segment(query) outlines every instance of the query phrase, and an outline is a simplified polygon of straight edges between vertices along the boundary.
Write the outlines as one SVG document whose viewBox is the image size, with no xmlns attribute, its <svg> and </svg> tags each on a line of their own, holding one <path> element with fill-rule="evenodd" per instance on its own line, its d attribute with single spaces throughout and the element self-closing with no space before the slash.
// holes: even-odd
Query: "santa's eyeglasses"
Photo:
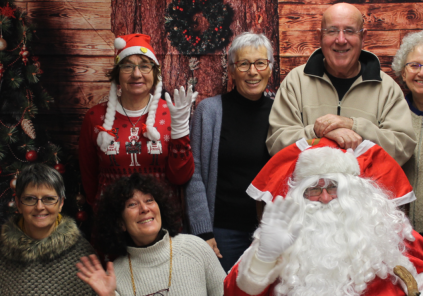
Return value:
<svg viewBox="0 0 423 296">
<path fill-rule="evenodd" d="M 326 190 L 329 195 L 336 195 L 337 193 L 337 183 L 333 181 L 330 182 L 326 186 L 320 187 L 322 186 L 316 186 L 307 188 L 304 192 L 304 197 L 307 198 L 318 196 L 322 194 L 324 188 Z"/>
</svg>

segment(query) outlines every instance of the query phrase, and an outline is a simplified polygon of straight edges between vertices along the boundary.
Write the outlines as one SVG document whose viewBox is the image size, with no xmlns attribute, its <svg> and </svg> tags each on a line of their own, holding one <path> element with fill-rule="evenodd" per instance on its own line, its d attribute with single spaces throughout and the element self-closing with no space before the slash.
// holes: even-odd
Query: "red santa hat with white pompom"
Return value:
<svg viewBox="0 0 423 296">
<path fill-rule="evenodd" d="M 144 55 L 153 60 L 157 66 L 160 66 L 153 49 L 150 44 L 150 36 L 142 34 L 132 34 L 128 35 L 120 36 L 115 39 L 114 46 L 117 51 L 115 59 L 115 65 L 117 65 L 126 57 L 133 55 Z M 116 81 L 112 81 L 106 113 L 103 125 L 100 129 L 103 130 L 98 134 L 97 143 L 102 151 L 106 152 L 108 147 L 115 137 L 112 129 L 115 117 L 115 114 L 118 102 L 117 89 L 117 85 Z M 145 127 L 142 132 L 145 137 L 153 141 L 157 141 L 160 140 L 160 134 L 154 126 L 156 112 L 161 95 L 162 89 L 162 80 L 159 74 L 159 80 L 154 91 L 152 98 L 147 106 L 148 114 Z"/>
<path fill-rule="evenodd" d="M 271 158 L 248 187 L 247 192 L 252 198 L 260 201 L 271 202 L 278 196 L 285 197 L 289 189 L 288 181 L 291 177 L 295 182 L 313 175 L 321 175 L 331 173 L 341 173 L 353 175 L 374 180 L 381 187 L 392 192 L 398 206 L 406 204 L 416 200 L 413 189 L 401 167 L 388 153 L 379 146 L 372 142 L 367 140 L 363 141 L 354 151 L 351 149 L 346 150 L 339 147 L 337 143 L 325 138 L 306 141 L 302 139 L 280 151 Z"/>
</svg>

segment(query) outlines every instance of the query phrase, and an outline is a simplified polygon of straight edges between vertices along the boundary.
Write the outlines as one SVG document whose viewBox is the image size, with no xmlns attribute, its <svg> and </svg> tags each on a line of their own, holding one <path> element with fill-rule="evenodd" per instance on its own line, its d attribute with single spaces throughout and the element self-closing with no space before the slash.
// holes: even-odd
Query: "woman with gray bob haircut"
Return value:
<svg viewBox="0 0 423 296">
<path fill-rule="evenodd" d="M 258 224 L 256 204 L 245 192 L 249 184 L 270 158 L 265 142 L 269 125 L 268 120 L 273 101 L 264 95 L 265 90 L 272 72 L 272 65 L 274 61 L 272 45 L 265 35 L 245 32 L 239 35 L 234 39 L 228 52 L 229 74 L 236 87 L 229 93 L 208 98 L 200 102 L 194 114 L 190 137 L 195 166 L 194 174 L 186 188 L 186 203 L 190 232 L 204 239 L 214 251 L 226 272 L 230 269 L 251 243 L 251 235 Z"/>
<path fill-rule="evenodd" d="M 26 166 L 18 176 L 16 184 L 16 192 L 15 201 L 18 213 L 2 226 L 0 241 L 0 295 L 96 295 L 94 291 L 76 276 L 77 269 L 75 265 L 81 257 L 94 253 L 93 248 L 81 235 L 73 219 L 60 215 L 64 203 L 65 191 L 62 177 L 58 171 L 44 164 L 37 163 Z"/>
<path fill-rule="evenodd" d="M 423 31 L 409 34 L 403 38 L 402 43 L 393 60 L 392 67 L 400 81 L 406 88 L 408 92 L 405 97 L 410 109 L 413 127 L 417 138 L 417 144 L 413 155 L 408 162 L 404 164 L 403 168 L 413 187 L 417 200 L 410 204 L 410 210 L 409 214 L 412 225 L 415 230 L 421 233 L 423 232 L 423 178 L 418 176 L 423 176 L 423 154 L 422 143 L 423 139 L 422 135 L 423 117 L 423 73 L 422 69 L 423 61 Z"/>
</svg>

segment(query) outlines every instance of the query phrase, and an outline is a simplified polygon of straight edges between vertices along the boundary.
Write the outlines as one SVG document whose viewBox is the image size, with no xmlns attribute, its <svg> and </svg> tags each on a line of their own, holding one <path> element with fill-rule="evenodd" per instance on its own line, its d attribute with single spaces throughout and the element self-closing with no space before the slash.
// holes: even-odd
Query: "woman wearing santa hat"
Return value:
<svg viewBox="0 0 423 296">
<path fill-rule="evenodd" d="M 150 44 L 150 36 L 139 34 L 131 34 L 115 38 L 115 47 L 117 51 L 114 68 L 107 74 L 111 82 L 111 86 L 108 102 L 96 105 L 87 112 L 82 125 L 79 143 L 79 157 L 82 180 L 89 205 L 94 206 L 106 186 L 123 176 L 128 176 L 136 172 L 143 174 L 151 174 L 174 185 L 180 185 L 185 183 L 191 178 L 194 168 L 194 163 L 190 148 L 189 129 L 189 119 L 191 103 L 198 94 L 192 92 L 191 85 L 186 94 L 183 87 L 175 91 L 174 104 L 166 93 L 166 101 L 160 99 L 162 90 L 161 72 L 159 63 L 153 49 Z"/>
</svg>

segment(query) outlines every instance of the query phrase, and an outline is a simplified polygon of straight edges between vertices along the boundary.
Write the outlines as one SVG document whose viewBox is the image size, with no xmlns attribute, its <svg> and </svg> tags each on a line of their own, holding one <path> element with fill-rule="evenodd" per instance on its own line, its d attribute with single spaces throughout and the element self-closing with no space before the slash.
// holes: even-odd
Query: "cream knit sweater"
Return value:
<svg viewBox="0 0 423 296">
<path fill-rule="evenodd" d="M 193 235 L 180 234 L 172 238 L 173 259 L 172 262 L 172 276 L 171 285 L 168 296 L 223 296 L 223 282 L 226 275 L 217 258 L 213 251 L 205 241 Z M 161 240 L 152 246 L 145 248 L 140 248 L 128 247 L 128 251 L 131 257 L 137 296 L 145 295 L 159 291 L 168 288 L 170 249 L 168 232 Z M 117 282 L 117 288 L 116 295 L 125 296 L 134 296 L 129 266 L 128 257 L 123 256 L 118 258 L 114 262 L 114 266 Z"/>
</svg>

